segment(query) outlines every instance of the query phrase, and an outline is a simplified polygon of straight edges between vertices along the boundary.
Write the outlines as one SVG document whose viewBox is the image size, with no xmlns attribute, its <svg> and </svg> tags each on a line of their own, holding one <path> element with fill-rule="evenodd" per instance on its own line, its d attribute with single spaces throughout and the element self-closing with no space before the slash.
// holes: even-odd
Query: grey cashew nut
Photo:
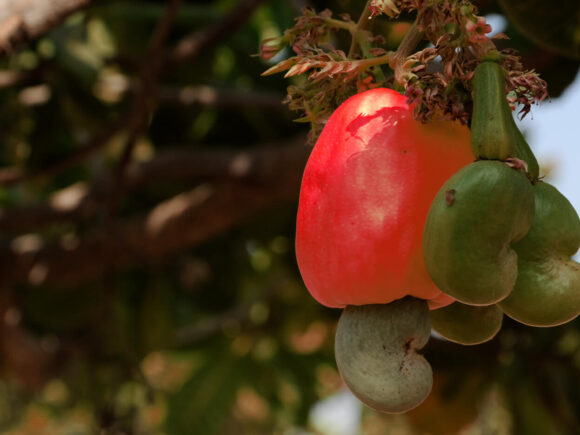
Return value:
<svg viewBox="0 0 580 435">
<path fill-rule="evenodd" d="M 338 367 L 344 381 L 356 397 L 370 407 L 382 412 L 393 413 L 403 413 L 419 405 L 428 395 L 432 386 L 432 369 L 424 357 L 416 352 L 427 343 L 431 331 L 427 301 L 409 297 L 383 305 L 346 306 L 339 321 L 335 341 L 335 354 Z"/>
</svg>

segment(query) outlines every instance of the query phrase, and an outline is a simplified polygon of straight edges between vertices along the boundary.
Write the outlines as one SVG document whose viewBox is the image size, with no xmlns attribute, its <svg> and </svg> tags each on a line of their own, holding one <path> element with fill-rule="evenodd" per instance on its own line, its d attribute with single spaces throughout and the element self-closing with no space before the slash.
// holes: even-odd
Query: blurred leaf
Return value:
<svg viewBox="0 0 580 435">
<path fill-rule="evenodd" d="M 515 433 L 519 433 L 529 435 L 553 435 L 564 434 L 558 426 L 556 422 L 553 418 L 547 411 L 536 389 L 528 379 L 521 379 L 517 385 L 511 387 L 515 390 L 510 391 L 510 396 L 512 401 L 512 405 L 515 411 L 514 416 Z"/>
<path fill-rule="evenodd" d="M 165 424 L 165 430 L 168 435 L 195 434 L 211 435 L 220 433 L 221 428 L 224 423 L 236 396 L 241 381 L 247 374 L 243 361 L 220 346 L 219 347 L 207 352 L 205 362 L 189 379 L 177 393 L 169 397 L 167 413 Z"/>
<path fill-rule="evenodd" d="M 139 331 L 141 336 L 142 354 L 145 354 L 153 350 L 169 348 L 172 344 L 172 304 L 173 300 L 171 292 L 171 288 L 166 281 L 159 277 L 152 280 L 149 287 L 145 289 L 142 302 L 141 302 Z"/>
<path fill-rule="evenodd" d="M 482 394 L 485 390 L 486 378 L 478 371 L 467 371 L 463 373 L 455 373 L 454 375 L 439 373 L 434 373 L 434 382 L 432 391 L 428 398 L 418 407 L 408 413 L 412 426 L 421 433 L 438 434 L 445 435 L 455 433 L 476 419 L 478 407 L 481 401 Z M 454 417 L 452 418 L 439 418 L 443 415 Z"/>
<path fill-rule="evenodd" d="M 65 70 L 69 72 L 82 82 L 88 85 L 92 83 L 96 80 L 99 68 L 103 65 L 103 59 L 95 48 L 88 43 L 87 36 L 87 30 L 79 15 L 77 19 L 69 21 L 68 25 L 57 28 L 51 32 L 52 40 L 54 42 L 55 54 L 55 61 Z"/>
<path fill-rule="evenodd" d="M 498 0 L 506 16 L 524 35 L 542 47 L 572 58 L 580 59 L 580 3 L 575 0 L 561 0 L 557 2 L 547 2 L 543 0 Z"/>
<path fill-rule="evenodd" d="M 94 287 L 86 287 L 82 289 L 72 288 L 44 289 L 40 291 L 36 288 L 23 289 L 20 293 L 21 310 L 26 321 L 43 332 L 71 332 L 85 327 L 93 321 L 96 313 L 95 309 L 99 290 Z"/>
</svg>

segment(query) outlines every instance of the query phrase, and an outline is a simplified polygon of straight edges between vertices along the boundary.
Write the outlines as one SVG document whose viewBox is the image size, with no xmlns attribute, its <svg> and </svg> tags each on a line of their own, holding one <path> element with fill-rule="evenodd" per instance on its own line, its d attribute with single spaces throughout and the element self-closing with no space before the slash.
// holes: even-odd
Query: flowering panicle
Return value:
<svg viewBox="0 0 580 435">
<path fill-rule="evenodd" d="M 387 51 L 380 46 L 386 42 L 382 35 L 375 36 L 368 32 L 357 30 L 356 24 L 346 14 L 337 19 L 332 17 L 332 13 L 328 10 L 317 13 L 310 8 L 305 8 L 301 17 L 297 18 L 295 26 L 287 30 L 281 38 L 265 40 L 262 45 L 261 55 L 264 60 L 272 59 L 286 45 L 290 46 L 296 55 L 281 61 L 261 74 L 268 75 L 285 71 L 285 77 L 293 77 L 308 73 L 308 81 L 292 86 L 288 89 L 288 97 L 286 101 L 291 109 L 302 111 L 305 115 L 298 120 L 312 122 L 314 132 L 318 131 L 333 111 L 346 99 L 357 92 L 384 84 L 375 66 L 384 62 L 388 57 Z M 356 33 L 358 43 L 364 45 L 365 58 L 356 57 L 350 59 L 344 51 L 336 49 L 331 45 L 331 35 L 340 30 L 350 31 L 354 38 Z"/>
<path fill-rule="evenodd" d="M 308 79 L 289 88 L 287 101 L 291 109 L 302 111 L 306 115 L 299 120 L 311 122 L 315 134 L 334 110 L 352 94 L 391 82 L 402 90 L 414 107 L 416 119 L 426 122 L 435 119 L 452 119 L 468 124 L 471 112 L 471 80 L 478 63 L 490 52 L 497 52 L 493 39 L 507 38 L 502 34 L 488 37 L 492 29 L 483 17 L 477 15 L 478 9 L 467 0 L 370 0 L 368 4 L 369 20 L 385 14 L 391 20 L 403 13 L 416 13 L 416 22 L 407 35 L 395 53 L 386 51 L 384 47 L 385 39 L 380 35 L 372 35 L 363 19 L 356 24 L 346 15 L 336 20 L 328 10 L 317 13 L 309 8 L 304 9 L 293 28 L 286 31 L 281 38 L 264 41 L 261 51 L 263 59 L 271 59 L 286 45 L 291 46 L 296 55 L 278 63 L 262 74 L 266 75 L 286 71 L 285 78 L 308 74 Z M 506 90 L 511 106 L 520 105 L 522 118 L 530 111 L 530 105 L 547 98 L 546 83 L 533 71 L 525 71 L 514 51 L 504 50 L 498 55 L 506 72 Z M 347 30 L 352 36 L 353 44 L 348 56 L 331 45 L 332 34 L 340 30 Z M 433 44 L 413 53 L 421 39 L 429 40 Z M 380 65 L 388 65 L 393 72 L 392 78 L 385 78 Z M 356 43 L 359 49 L 352 50 Z"/>
</svg>

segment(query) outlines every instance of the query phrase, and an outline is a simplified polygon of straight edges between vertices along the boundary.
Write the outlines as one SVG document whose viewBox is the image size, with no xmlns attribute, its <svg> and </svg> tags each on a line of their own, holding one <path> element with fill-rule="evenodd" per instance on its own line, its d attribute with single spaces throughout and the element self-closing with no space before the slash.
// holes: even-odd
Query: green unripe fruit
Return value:
<svg viewBox="0 0 580 435">
<path fill-rule="evenodd" d="M 535 200 L 535 217 L 531 228 L 525 237 L 513 246 L 518 255 L 519 274 L 513 292 L 499 304 L 505 313 L 519 322 L 534 326 L 553 326 L 568 322 L 580 314 L 580 264 L 569 258 L 580 248 L 580 219 L 570 202 L 555 188 L 547 183 L 540 182 L 534 186 Z"/>
<path fill-rule="evenodd" d="M 467 305 L 457 302 L 448 306 L 431 311 L 431 325 L 433 330 L 446 339 L 459 344 L 468 345 L 476 345 L 491 340 L 498 332 L 501 328 L 503 317 L 503 313 L 496 305 L 484 306 L 480 307 Z"/>
<path fill-rule="evenodd" d="M 462 168 L 445 183 L 437 194 L 430 208 L 424 228 L 423 251 L 426 268 L 433 281 L 443 292 L 468 305 L 491 305 L 505 298 L 514 287 L 517 276 L 517 254 L 509 245 L 523 238 L 531 226 L 534 213 L 534 197 L 533 188 L 524 173 L 497 161 L 479 161 Z"/>
<path fill-rule="evenodd" d="M 430 336 L 429 308 L 426 301 L 409 297 L 383 305 L 346 306 L 338 324 L 335 341 L 335 352 L 337 364 L 344 381 L 355 396 L 368 406 L 382 412 L 393 413 L 405 412 L 419 405 L 428 395 L 432 386 L 432 369 L 424 357 L 415 352 L 426 344 Z"/>
<path fill-rule="evenodd" d="M 528 175 L 531 180 L 537 180 L 539 173 L 539 167 L 536 159 L 515 122 L 510 108 L 506 100 L 504 71 L 501 66 L 493 61 L 484 61 L 477 66 L 472 82 L 473 92 L 473 109 L 471 127 L 471 146 L 472 152 L 477 159 L 494 160 L 504 160 L 508 158 L 518 158 L 526 163 Z"/>
<path fill-rule="evenodd" d="M 512 122 L 513 126 L 516 131 L 516 157 L 526 162 L 527 166 L 527 174 L 529 179 L 533 182 L 537 181 L 539 177 L 539 165 L 533 153 L 523 135 L 516 125 L 512 117 Z"/>
<path fill-rule="evenodd" d="M 486 61 L 479 64 L 476 70 L 472 81 L 473 93 L 473 107 L 471 131 L 471 146 L 473 154 L 477 158 L 503 160 L 509 157 L 516 157 L 515 136 L 511 128 L 511 117 L 506 116 L 505 106 L 509 109 L 507 105 L 505 90 L 505 82 L 501 66 L 494 62 Z"/>
</svg>

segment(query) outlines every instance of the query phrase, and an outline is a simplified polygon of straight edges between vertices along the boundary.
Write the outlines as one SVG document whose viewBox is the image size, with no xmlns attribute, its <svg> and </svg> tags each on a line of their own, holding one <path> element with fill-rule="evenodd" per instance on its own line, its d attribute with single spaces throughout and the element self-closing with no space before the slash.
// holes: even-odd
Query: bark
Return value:
<svg viewBox="0 0 580 435">
<path fill-rule="evenodd" d="M 0 54 L 5 54 L 11 51 L 21 44 L 37 38 L 59 24 L 68 16 L 74 12 L 88 5 L 91 0 L 0 0 Z"/>
<path fill-rule="evenodd" d="M 69 286 L 96 279 L 104 274 L 139 264 L 147 265 L 160 261 L 187 248 L 194 247 L 236 227 L 259 212 L 297 200 L 302 171 L 310 149 L 303 145 L 297 145 L 265 154 L 260 158 L 253 159 L 233 154 L 229 164 L 234 173 L 245 173 L 244 178 L 208 181 L 158 204 L 144 217 L 119 224 L 115 230 L 99 230 L 81 237 L 70 236 L 50 245 L 44 245 L 33 237 L 19 239 L 19 243 L 13 243 L 0 249 L 0 270 L 6 271 L 6 279 L 12 283 L 27 283 L 33 285 L 46 285 Z"/>
<path fill-rule="evenodd" d="M 125 184 L 125 193 L 129 193 L 151 183 L 188 183 L 192 185 L 202 180 L 239 180 L 253 183 L 275 178 L 278 162 L 283 160 L 291 162 L 302 157 L 309 149 L 303 145 L 306 140 L 302 135 L 287 142 L 264 145 L 243 150 L 221 148 L 205 148 L 194 150 L 186 146 L 177 148 L 160 150 L 152 160 L 131 163 L 127 169 Z M 46 203 L 15 206 L 0 210 L 0 227 L 5 235 L 16 235 L 40 231 L 55 223 L 74 222 L 90 219 L 98 214 L 107 198 L 107 193 L 114 187 L 114 176 L 110 175 L 97 180 L 92 186 L 82 183 L 77 183 L 53 193 Z M 290 163 L 293 167 L 297 167 L 298 163 Z"/>
</svg>

